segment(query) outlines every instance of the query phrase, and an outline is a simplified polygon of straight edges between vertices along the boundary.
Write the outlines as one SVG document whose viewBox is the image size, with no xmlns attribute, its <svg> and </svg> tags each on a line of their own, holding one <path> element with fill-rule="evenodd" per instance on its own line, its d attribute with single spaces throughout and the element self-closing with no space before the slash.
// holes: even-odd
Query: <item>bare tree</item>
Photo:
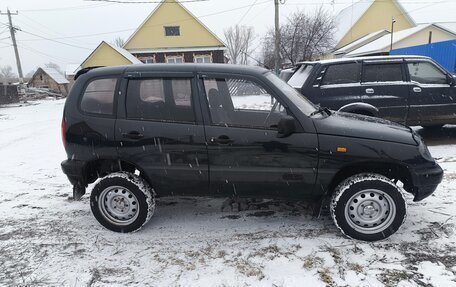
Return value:
<svg viewBox="0 0 456 287">
<path fill-rule="evenodd" d="M 118 47 L 123 48 L 124 44 L 125 46 L 125 41 L 124 39 L 120 37 L 117 37 L 110 43 Z"/>
<path fill-rule="evenodd" d="M 6 66 L 0 66 L 0 77 L 2 81 L 3 82 L 7 82 L 13 79 L 17 78 L 17 76 L 13 71 L 12 67 L 8 65 Z"/>
<path fill-rule="evenodd" d="M 251 27 L 235 25 L 235 26 L 229 28 L 224 31 L 225 39 L 227 46 L 228 52 L 228 56 L 231 64 L 240 64 L 247 65 L 249 62 L 249 57 L 252 52 L 252 44 L 255 38 L 254 29 Z"/>
<path fill-rule="evenodd" d="M 312 60 L 322 55 L 333 47 L 334 43 L 334 38 L 335 22 L 333 16 L 321 7 L 312 14 L 307 14 L 302 11 L 298 11 L 292 14 L 280 28 L 281 41 L 280 52 L 282 60 L 294 64 L 299 61 L 303 61 Z M 274 33 L 270 31 L 266 34 L 263 49 L 266 54 L 263 58 L 267 59 L 271 57 L 271 53 L 273 53 Z"/>
</svg>

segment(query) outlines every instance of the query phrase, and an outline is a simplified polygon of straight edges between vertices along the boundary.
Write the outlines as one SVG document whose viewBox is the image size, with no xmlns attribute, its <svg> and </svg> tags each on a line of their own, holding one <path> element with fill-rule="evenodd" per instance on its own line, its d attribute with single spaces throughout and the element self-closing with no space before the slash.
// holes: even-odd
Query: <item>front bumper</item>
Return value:
<svg viewBox="0 0 456 287">
<path fill-rule="evenodd" d="M 443 171 L 441 167 L 436 163 L 433 166 L 421 167 L 413 169 L 411 171 L 413 182 L 414 187 L 412 192 L 414 195 L 414 201 L 420 201 L 431 195 L 436 189 L 441 182 L 443 177 Z"/>
</svg>

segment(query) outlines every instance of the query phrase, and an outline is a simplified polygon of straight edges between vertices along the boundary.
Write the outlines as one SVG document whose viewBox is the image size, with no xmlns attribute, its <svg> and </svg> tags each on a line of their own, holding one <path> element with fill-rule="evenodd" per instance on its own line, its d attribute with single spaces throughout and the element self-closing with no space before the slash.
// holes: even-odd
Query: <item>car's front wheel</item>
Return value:
<svg viewBox="0 0 456 287">
<path fill-rule="evenodd" d="M 390 236 L 396 232 L 404 222 L 406 215 L 406 203 L 400 188 L 386 177 L 378 174 L 369 173 L 365 173 L 349 177 L 337 186 L 331 200 L 331 215 L 336 226 L 348 237 L 360 240 L 369 241 L 375 241 L 384 239 Z"/>
<path fill-rule="evenodd" d="M 123 233 L 137 231 L 151 219 L 155 209 L 155 205 L 154 192 L 147 182 L 140 177 L 134 174 L 125 172 L 118 172 L 107 175 L 98 181 L 92 190 L 90 199 L 92 212 L 96 219 L 105 227 L 113 231 Z"/>
</svg>

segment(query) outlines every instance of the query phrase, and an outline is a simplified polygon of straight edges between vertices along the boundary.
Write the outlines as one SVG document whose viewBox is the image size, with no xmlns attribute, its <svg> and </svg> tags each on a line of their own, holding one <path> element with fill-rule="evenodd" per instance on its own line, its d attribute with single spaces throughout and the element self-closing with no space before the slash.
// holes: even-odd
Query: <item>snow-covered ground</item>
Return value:
<svg viewBox="0 0 456 287">
<path fill-rule="evenodd" d="M 220 211 L 223 199 L 199 198 L 170 198 L 159 201 L 155 216 L 139 233 L 119 234 L 104 229 L 91 214 L 87 195 L 79 202 L 70 201 L 71 186 L 60 169 L 60 163 L 65 157 L 60 137 L 60 122 L 64 101 L 39 101 L 23 107 L 0 107 L 0 286 L 127 286 L 375 286 L 456 286 L 456 145 L 446 144 L 429 148 L 446 171 L 444 180 L 434 195 L 423 202 L 415 203 L 409 201 L 408 218 L 397 234 L 382 242 L 367 243 L 346 239 L 334 226 L 329 217 L 315 219 L 305 204 L 278 202 L 271 202 L 268 209 L 236 212 Z"/>
</svg>

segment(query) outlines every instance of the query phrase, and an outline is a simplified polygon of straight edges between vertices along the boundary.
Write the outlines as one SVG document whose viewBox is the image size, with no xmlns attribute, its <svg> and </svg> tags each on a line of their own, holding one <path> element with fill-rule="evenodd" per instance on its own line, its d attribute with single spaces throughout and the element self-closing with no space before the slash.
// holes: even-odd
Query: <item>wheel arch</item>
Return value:
<svg viewBox="0 0 456 287">
<path fill-rule="evenodd" d="M 135 164 L 130 161 L 123 159 L 98 159 L 88 162 L 85 167 L 84 172 L 87 183 L 93 183 L 99 178 L 103 177 L 111 173 L 122 171 L 133 173 L 137 170 L 140 174 L 143 179 L 147 181 L 150 186 L 153 186 L 150 179 L 141 167 Z"/>
<path fill-rule="evenodd" d="M 397 163 L 373 162 L 365 162 L 361 163 L 356 163 L 348 165 L 339 170 L 334 176 L 331 180 L 328 186 L 327 191 L 327 195 L 331 195 L 339 184 L 347 178 L 357 174 L 364 173 L 374 173 L 382 175 L 390 179 L 394 180 L 398 180 L 402 182 L 404 186 L 403 187 L 408 193 L 413 193 L 413 179 L 411 174 L 407 167 L 401 164 Z"/>
</svg>

